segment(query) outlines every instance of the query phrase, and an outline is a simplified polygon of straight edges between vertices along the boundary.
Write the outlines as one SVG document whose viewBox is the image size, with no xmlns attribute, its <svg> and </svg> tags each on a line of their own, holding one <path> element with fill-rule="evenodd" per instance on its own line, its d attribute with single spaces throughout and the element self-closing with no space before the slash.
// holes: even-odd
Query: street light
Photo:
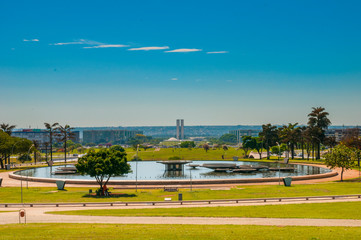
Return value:
<svg viewBox="0 0 361 240">
<path fill-rule="evenodd" d="M 29 149 L 28 151 L 28 155 L 27 155 L 29 159 L 29 157 L 31 148 L 35 146 L 36 145 L 32 144 Z M 27 190 L 28 188 L 28 174 L 29 176 L 28 167 L 28 163 L 27 166 Z"/>
<path fill-rule="evenodd" d="M 137 175 L 138 169 L 137 171 L 138 167 L 138 156 L 139 144 L 137 145 L 136 160 L 136 193 L 137 191 L 138 186 L 137 181 Z"/>
<path fill-rule="evenodd" d="M 280 144 L 277 142 L 276 142 L 279 148 L 278 161 L 278 166 L 279 180 L 279 186 L 280 184 L 280 161 L 279 163 L 280 159 Z"/>
<path fill-rule="evenodd" d="M 190 167 L 189 171 L 190 169 L 190 191 L 192 191 L 192 175 L 191 170 L 192 172 L 192 167 Z"/>
</svg>

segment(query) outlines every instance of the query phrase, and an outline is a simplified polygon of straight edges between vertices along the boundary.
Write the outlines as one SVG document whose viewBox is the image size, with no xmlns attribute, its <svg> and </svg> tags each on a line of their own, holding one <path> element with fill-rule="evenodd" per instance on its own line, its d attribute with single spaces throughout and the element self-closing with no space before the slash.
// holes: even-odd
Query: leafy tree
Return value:
<svg viewBox="0 0 361 240">
<path fill-rule="evenodd" d="M 10 155 L 12 154 L 16 154 L 27 153 L 29 148 L 32 144 L 30 140 L 22 138 L 12 137 L 3 131 L 0 131 L 0 164 L 1 168 L 5 168 L 5 164 L 10 164 Z"/>
<path fill-rule="evenodd" d="M 182 148 L 193 148 L 197 145 L 193 142 L 195 141 L 185 141 L 181 143 L 180 146 Z"/>
<path fill-rule="evenodd" d="M 359 136 L 359 129 L 352 129 L 354 130 L 350 131 L 346 134 L 345 135 L 342 140 L 341 139 L 342 144 L 346 145 L 347 147 L 360 149 L 361 151 L 361 138 Z"/>
<path fill-rule="evenodd" d="M 79 158 L 78 163 L 75 165 L 79 173 L 83 175 L 87 174 L 95 178 L 100 187 L 100 191 L 102 195 L 104 195 L 103 186 L 106 186 L 110 178 L 116 176 L 120 176 L 129 172 L 130 172 L 130 166 L 127 162 L 126 154 L 124 149 L 118 146 L 107 149 L 102 149 L 97 152 L 92 151 L 83 157 Z"/>
<path fill-rule="evenodd" d="M 263 146 L 263 142 L 261 137 L 252 137 L 252 142 L 253 140 L 254 144 L 253 148 L 256 149 L 256 150 L 258 153 L 260 157 L 261 160 L 262 158 Z"/>
<path fill-rule="evenodd" d="M 262 125 L 262 130 L 259 134 L 260 137 L 264 144 L 265 149 L 266 147 L 267 153 L 267 159 L 270 159 L 270 149 L 271 147 L 276 145 L 276 143 L 278 140 L 278 135 L 277 126 L 274 126 L 270 124 L 265 124 L 267 125 Z"/>
<path fill-rule="evenodd" d="M 244 152 L 244 157 L 247 158 L 248 158 L 248 152 L 252 149 L 252 145 L 251 140 L 252 142 L 252 137 L 250 136 L 242 136 L 242 143 L 240 148 L 242 148 Z"/>
<path fill-rule="evenodd" d="M 220 137 L 219 140 L 220 141 L 227 144 L 235 144 L 237 143 L 237 139 L 236 135 L 232 134 L 228 134 L 230 133 L 226 134 L 225 134 Z"/>
<path fill-rule="evenodd" d="M 56 129 L 57 132 L 56 135 L 57 136 L 59 141 L 64 143 L 64 150 L 65 164 L 67 160 L 66 156 L 67 152 L 67 144 L 68 140 L 73 139 L 75 136 L 75 134 L 71 131 L 75 128 L 73 128 L 66 124 L 65 126 L 58 125 L 58 126 Z"/>
<path fill-rule="evenodd" d="M 203 149 L 207 152 L 210 148 L 208 144 L 206 143 L 202 145 Z"/>
<path fill-rule="evenodd" d="M 11 146 L 13 145 L 12 138 L 6 133 L 2 131 L 0 131 L 0 160 L 1 168 L 3 169 L 5 168 L 4 164 L 4 160 L 6 165 L 6 161 L 7 157 L 11 154 Z"/>
<path fill-rule="evenodd" d="M 272 154 L 281 155 L 287 150 L 287 145 L 283 143 L 280 146 L 276 145 L 277 146 L 272 146 L 271 149 Z"/>
<path fill-rule="evenodd" d="M 3 123 L 1 124 L 0 125 L 0 129 L 4 132 L 8 134 L 10 137 L 11 135 L 13 130 L 16 126 L 17 125 L 12 125 Z"/>
<path fill-rule="evenodd" d="M 13 129 L 17 126 L 3 123 L 1 124 L 0 125 L 0 130 L 2 130 L 2 131 L 10 136 L 12 135 L 12 133 Z M 6 165 L 6 161 L 7 159 L 10 164 L 10 155 L 9 153 L 6 157 L 5 155 L 5 163 Z"/>
<path fill-rule="evenodd" d="M 340 144 L 337 146 L 330 152 L 325 155 L 325 161 L 326 165 L 332 169 L 336 168 L 337 167 L 341 168 L 341 181 L 343 181 L 343 174 L 345 170 L 351 169 L 355 164 L 356 159 L 357 161 L 357 156 L 354 151 L 350 148 L 342 144 Z"/>
<path fill-rule="evenodd" d="M 334 147 L 337 145 L 336 138 L 335 136 L 328 136 L 330 137 L 325 137 L 324 144 L 332 149 Z M 348 145 L 346 144 L 345 144 L 346 146 Z M 361 144 L 361 140 L 360 143 Z M 361 147 L 361 145 L 359 146 Z"/>
<path fill-rule="evenodd" d="M 331 123 L 331 122 L 328 118 L 329 113 L 325 112 L 325 108 L 321 107 L 317 107 L 317 108 L 313 107 L 312 110 L 313 108 L 312 113 L 308 114 L 309 119 L 308 120 L 308 126 L 310 127 L 311 131 L 311 136 L 314 140 L 314 142 L 317 147 L 317 152 L 316 159 L 320 159 L 320 146 L 323 142 L 325 138 L 325 133 L 328 127 Z"/>
<path fill-rule="evenodd" d="M 49 123 L 44 123 L 45 127 L 46 128 L 49 135 L 49 139 L 50 153 L 50 160 L 54 159 L 53 158 L 52 156 L 53 150 L 53 139 L 55 131 L 55 128 L 60 124 L 56 123 L 51 124 Z"/>
</svg>

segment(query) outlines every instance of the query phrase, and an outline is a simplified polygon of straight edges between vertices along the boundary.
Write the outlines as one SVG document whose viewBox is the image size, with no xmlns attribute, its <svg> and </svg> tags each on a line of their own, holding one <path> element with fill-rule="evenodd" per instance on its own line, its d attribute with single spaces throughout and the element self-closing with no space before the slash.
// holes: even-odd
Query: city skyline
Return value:
<svg viewBox="0 0 361 240">
<path fill-rule="evenodd" d="M 13 1 L 0 3 L 1 14 L 0 19 L 3 36 L 0 40 L 0 80 L 2 92 L 0 96 L 1 121 L 15 125 L 19 128 L 42 128 L 44 122 L 57 122 L 77 127 L 126 126 L 173 126 L 175 119 L 186 119 L 188 126 L 203 125 L 259 125 L 268 123 L 280 125 L 290 123 L 307 124 L 307 114 L 315 107 L 321 106 L 325 108 L 333 125 L 360 125 L 361 114 L 359 110 L 361 81 L 361 58 L 360 34 L 361 20 L 358 11 L 361 4 L 357 1 L 340 2 L 336 1 L 304 1 L 300 2 L 278 1 L 239 2 L 231 1 L 184 1 L 179 3 L 164 1 L 143 1 L 127 2 L 109 1 L 102 5 L 94 1 L 63 1 L 61 5 L 46 1 Z"/>
</svg>

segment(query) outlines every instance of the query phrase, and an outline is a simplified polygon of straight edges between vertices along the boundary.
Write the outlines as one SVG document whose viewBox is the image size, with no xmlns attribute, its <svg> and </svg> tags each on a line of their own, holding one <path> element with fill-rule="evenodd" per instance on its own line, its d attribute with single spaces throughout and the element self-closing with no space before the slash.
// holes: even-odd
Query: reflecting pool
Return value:
<svg viewBox="0 0 361 240">
<path fill-rule="evenodd" d="M 250 173 L 217 172 L 211 169 L 202 167 L 192 168 L 186 165 L 185 164 L 184 171 L 165 171 L 165 166 L 155 161 L 140 161 L 138 162 L 128 162 L 131 166 L 132 172 L 122 176 L 112 177 L 111 180 L 135 180 L 137 175 L 137 180 L 154 180 L 187 179 L 225 179 L 248 178 L 263 178 L 278 177 L 280 173 L 280 177 L 309 175 L 326 173 L 331 171 L 331 170 L 314 166 L 296 165 L 292 164 L 290 165 L 275 163 L 253 162 L 221 161 L 193 161 L 193 164 L 198 164 L 200 165 L 210 163 L 235 163 L 238 165 L 251 165 L 255 166 L 260 165 L 267 166 L 272 168 L 285 167 L 294 167 L 296 170 L 289 172 L 284 172 L 261 170 L 256 172 Z M 73 165 L 61 165 L 63 166 L 44 167 L 28 169 L 16 172 L 15 174 L 31 177 L 64 179 L 77 179 L 93 180 L 95 179 L 89 176 L 83 176 L 79 174 L 64 174 L 66 175 L 53 174 L 59 167 L 70 166 Z"/>
</svg>

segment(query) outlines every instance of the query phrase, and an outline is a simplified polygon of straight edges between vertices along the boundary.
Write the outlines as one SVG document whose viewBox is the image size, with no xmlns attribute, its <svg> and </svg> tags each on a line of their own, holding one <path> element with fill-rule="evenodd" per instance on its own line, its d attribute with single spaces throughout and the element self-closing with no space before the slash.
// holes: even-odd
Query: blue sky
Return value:
<svg viewBox="0 0 361 240">
<path fill-rule="evenodd" d="M 360 125 L 361 80 L 361 22 L 360 1 L 134 1 L 0 1 L 0 121 L 15 124 L 19 127 L 42 127 L 44 122 L 54 122 L 67 123 L 73 126 L 109 126 L 174 125 L 177 118 L 184 118 L 187 125 L 282 124 L 293 122 L 306 123 L 311 107 L 322 106 L 326 108 L 334 125 Z"/>
</svg>

